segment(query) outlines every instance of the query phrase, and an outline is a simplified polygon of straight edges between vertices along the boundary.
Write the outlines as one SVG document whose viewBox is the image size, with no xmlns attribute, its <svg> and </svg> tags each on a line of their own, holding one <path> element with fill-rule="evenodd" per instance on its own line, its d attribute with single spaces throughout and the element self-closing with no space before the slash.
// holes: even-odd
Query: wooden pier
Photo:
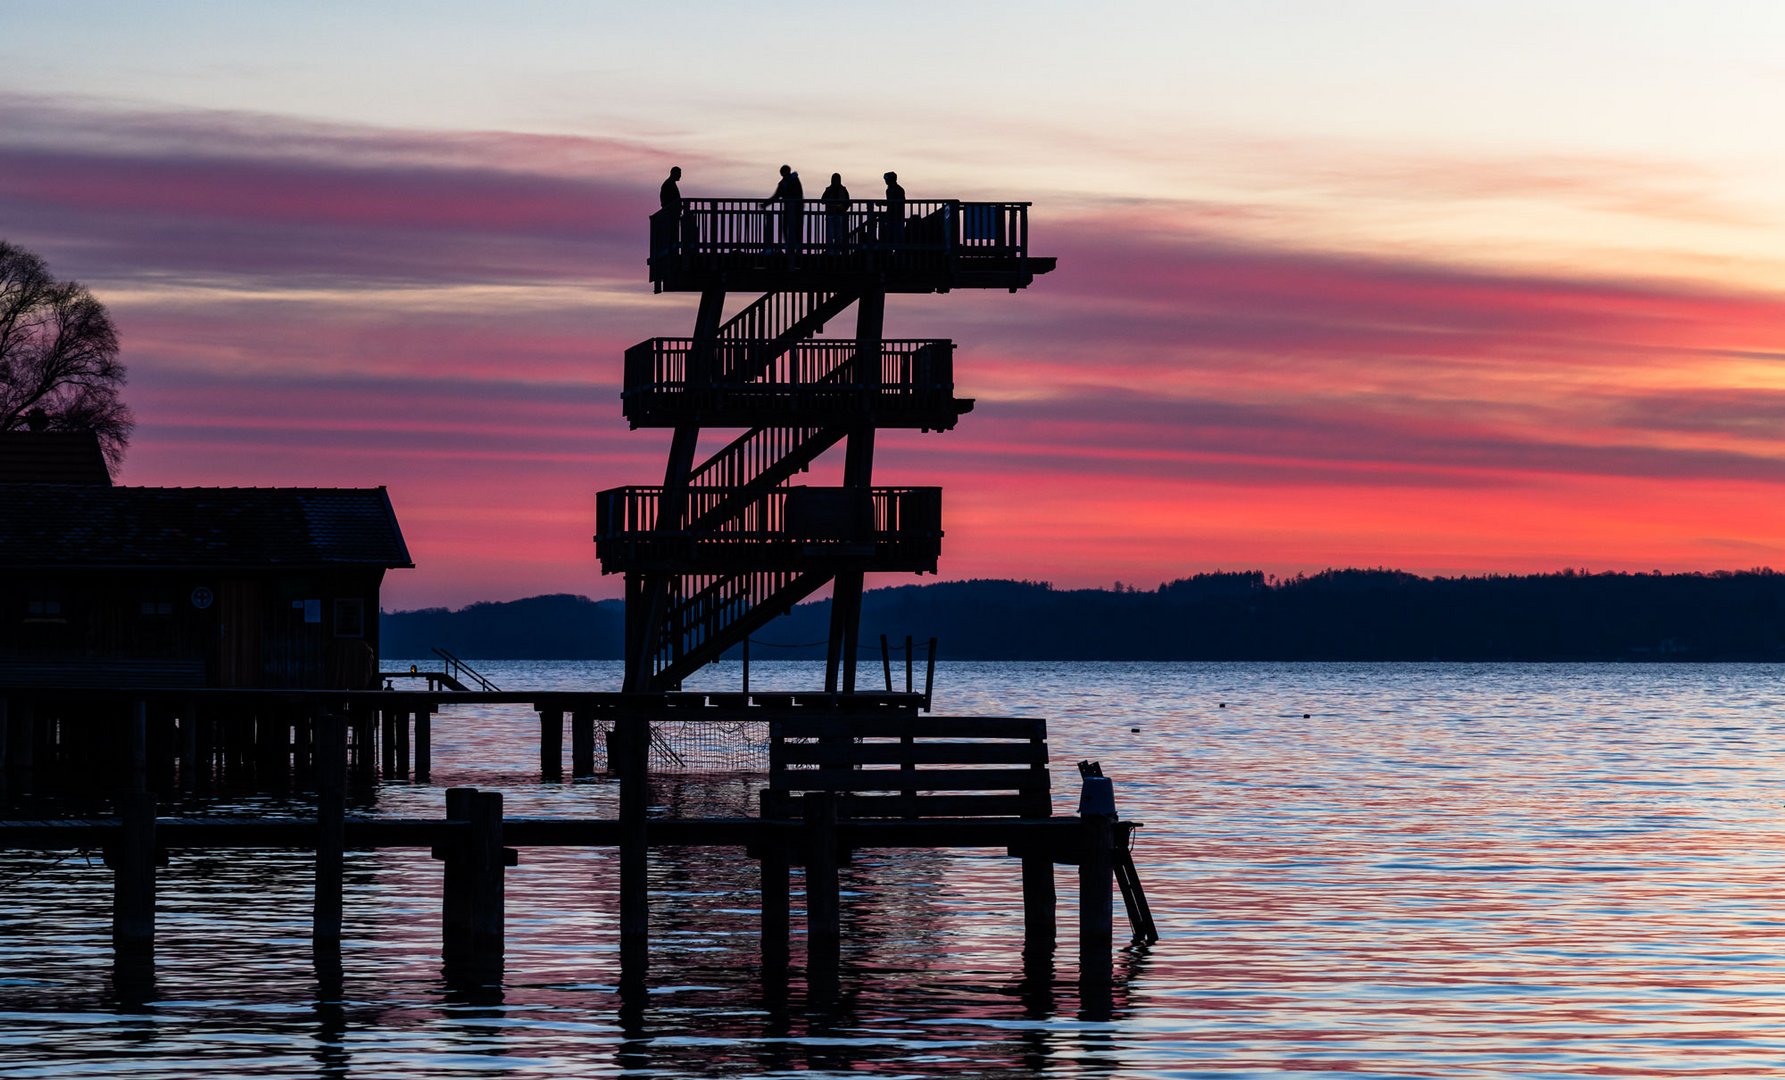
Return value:
<svg viewBox="0 0 1785 1080">
<path fill-rule="evenodd" d="M 740 850 L 761 864 L 761 962 L 766 973 L 785 973 L 791 959 L 791 869 L 804 868 L 808 989 L 814 1001 L 834 994 L 843 933 L 838 869 L 852 851 L 879 848 L 993 848 L 1020 860 L 1025 965 L 1051 964 L 1055 945 L 1054 865 L 1075 865 L 1081 880 L 1079 979 L 1093 992 L 1110 982 L 1113 944 L 1112 887 L 1127 835 L 1108 815 L 1052 816 L 1044 722 L 1036 719 L 915 716 L 910 695 L 771 694 L 719 695 L 270 693 L 309 738 L 285 765 L 316 798 L 313 819 L 160 817 L 147 779 L 180 767 L 153 755 L 135 760 L 137 750 L 182 744 L 150 730 L 149 718 L 164 716 L 169 702 L 139 694 L 122 701 L 112 692 L 90 692 L 89 700 L 121 706 L 131 762 L 96 763 L 130 781 L 108 814 L 0 820 L 0 848 L 24 849 L 102 848 L 115 879 L 113 938 L 120 957 L 153 957 L 156 869 L 169 849 L 292 848 L 315 852 L 314 936 L 319 943 L 339 942 L 342 926 L 344 853 L 348 848 L 426 847 L 442 862 L 441 949 L 447 976 L 474 984 L 502 977 L 504 872 L 527 847 L 614 847 L 621 853 L 622 887 L 617 900 L 624 977 L 643 981 L 650 962 L 650 895 L 638 883 L 652 848 L 716 845 Z M 381 818 L 347 813 L 348 795 L 362 762 L 375 762 L 392 780 L 402 778 L 390 716 L 428 717 L 445 704 L 440 698 L 524 700 L 542 716 L 542 747 L 547 746 L 553 715 L 598 717 L 610 734 L 609 770 L 619 777 L 618 817 L 505 818 L 500 792 L 448 788 L 441 818 Z M 771 761 L 758 817 L 648 818 L 652 727 L 720 718 L 764 724 Z M 20 807 L 32 805 L 15 758 L 6 765 Z M 409 741 L 423 761 L 425 737 Z M 419 698 L 392 709 L 389 697 Z"/>
</svg>

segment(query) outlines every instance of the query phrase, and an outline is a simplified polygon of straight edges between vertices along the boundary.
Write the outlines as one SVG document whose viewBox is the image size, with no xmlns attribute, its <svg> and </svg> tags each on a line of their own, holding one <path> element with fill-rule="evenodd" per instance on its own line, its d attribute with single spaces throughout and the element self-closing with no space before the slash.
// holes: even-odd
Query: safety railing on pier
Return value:
<svg viewBox="0 0 1785 1080">
<path fill-rule="evenodd" d="M 873 568 L 933 570 L 942 538 L 940 487 L 878 487 L 866 490 L 823 487 L 784 487 L 763 491 L 722 487 L 686 489 L 678 505 L 665 512 L 663 487 L 630 486 L 602 491 L 598 496 L 596 547 L 606 572 L 625 570 L 637 564 L 679 558 L 707 564 L 723 562 L 737 569 L 785 563 L 788 559 L 830 555 L 863 560 Z M 731 510 L 722 520 L 714 520 L 708 511 L 723 504 Z M 684 529 L 681 522 L 706 521 L 699 531 Z"/>
</svg>

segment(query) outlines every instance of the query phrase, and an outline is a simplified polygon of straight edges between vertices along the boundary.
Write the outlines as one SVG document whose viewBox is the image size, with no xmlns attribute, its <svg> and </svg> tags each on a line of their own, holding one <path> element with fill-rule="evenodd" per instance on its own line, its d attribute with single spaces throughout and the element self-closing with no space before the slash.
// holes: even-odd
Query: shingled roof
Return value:
<svg viewBox="0 0 1785 1080">
<path fill-rule="evenodd" d="M 108 487 L 84 484 L 0 484 L 0 567 L 183 568 L 413 567 L 386 489 Z"/>
</svg>

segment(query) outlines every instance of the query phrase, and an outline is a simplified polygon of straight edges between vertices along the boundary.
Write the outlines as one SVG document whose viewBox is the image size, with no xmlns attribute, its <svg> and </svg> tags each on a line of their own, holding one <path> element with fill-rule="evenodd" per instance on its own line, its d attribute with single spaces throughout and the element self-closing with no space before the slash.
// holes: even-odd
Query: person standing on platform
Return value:
<svg viewBox="0 0 1785 1080">
<path fill-rule="evenodd" d="M 905 190 L 897 183 L 897 173 L 889 171 L 883 175 L 886 185 L 886 239 L 892 243 L 902 242 L 904 238 L 906 203 Z"/>
<path fill-rule="evenodd" d="M 775 202 L 781 202 L 781 233 L 791 261 L 797 258 L 802 237 L 803 199 L 803 189 L 797 172 L 785 163 L 780 169 L 781 179 L 773 195 L 761 203 L 761 208 L 766 209 Z"/>
<path fill-rule="evenodd" d="M 821 198 L 825 208 L 827 246 L 834 251 L 843 248 L 847 229 L 847 216 L 850 197 L 848 190 L 842 183 L 839 173 L 833 173 L 830 184 L 823 192 Z"/>
<path fill-rule="evenodd" d="M 660 211 L 653 219 L 653 253 L 664 253 L 671 249 L 682 234 L 681 223 L 683 212 L 683 202 L 679 190 L 679 181 L 683 172 L 678 165 L 670 169 L 669 176 L 660 187 Z"/>
</svg>

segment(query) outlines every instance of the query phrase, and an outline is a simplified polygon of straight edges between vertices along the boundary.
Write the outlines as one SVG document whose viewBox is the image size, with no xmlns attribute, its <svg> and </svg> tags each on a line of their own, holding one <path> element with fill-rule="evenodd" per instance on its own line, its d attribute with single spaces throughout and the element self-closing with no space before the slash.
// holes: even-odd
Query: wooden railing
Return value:
<svg viewBox="0 0 1785 1080">
<path fill-rule="evenodd" d="M 689 488 L 683 493 L 679 505 L 665 509 L 663 488 L 634 486 L 606 490 L 598 494 L 596 543 L 606 573 L 625 569 L 632 560 L 680 557 L 739 561 L 740 566 L 777 561 L 792 552 L 879 556 L 931 565 L 939 551 L 941 534 L 941 489 L 937 487 L 878 487 L 865 490 L 827 487 L 784 487 L 761 491 L 724 487 Z M 690 521 L 703 522 L 697 531 L 681 526 Z M 723 507 L 724 515 L 711 513 Z"/>
<path fill-rule="evenodd" d="M 893 214 L 885 200 L 856 200 L 835 211 L 815 200 L 805 200 L 794 214 L 778 201 L 765 208 L 759 199 L 685 199 L 679 220 L 660 212 L 652 217 L 651 253 L 685 257 L 776 253 L 789 254 L 789 231 L 793 232 L 793 255 L 880 249 L 937 253 L 947 256 L 1013 258 L 1027 255 L 1027 202 L 963 202 L 959 200 L 907 200 L 902 214 Z"/>
<path fill-rule="evenodd" d="M 690 338 L 656 338 L 631 347 L 625 354 L 623 394 L 630 417 L 636 399 L 662 395 L 739 403 L 784 399 L 797 394 L 803 399 L 826 400 L 873 395 L 905 407 L 949 403 L 953 393 L 953 343 L 945 340 L 901 340 L 884 342 L 877 362 L 861 363 L 856 342 L 845 340 L 808 340 L 764 361 L 771 348 L 765 341 L 719 341 L 714 347 L 712 380 L 703 386 L 690 384 L 688 361 L 694 345 Z"/>
<path fill-rule="evenodd" d="M 776 488 L 747 499 L 729 519 L 689 538 L 702 542 L 771 541 L 866 541 L 940 534 L 941 487 L 876 487 L 868 489 L 799 486 Z M 681 535 L 680 521 L 701 519 L 711 507 L 739 495 L 742 489 L 719 487 L 688 488 L 674 517 L 663 513 L 663 487 L 629 486 L 601 491 L 598 496 L 597 541 L 647 535 Z"/>
</svg>

